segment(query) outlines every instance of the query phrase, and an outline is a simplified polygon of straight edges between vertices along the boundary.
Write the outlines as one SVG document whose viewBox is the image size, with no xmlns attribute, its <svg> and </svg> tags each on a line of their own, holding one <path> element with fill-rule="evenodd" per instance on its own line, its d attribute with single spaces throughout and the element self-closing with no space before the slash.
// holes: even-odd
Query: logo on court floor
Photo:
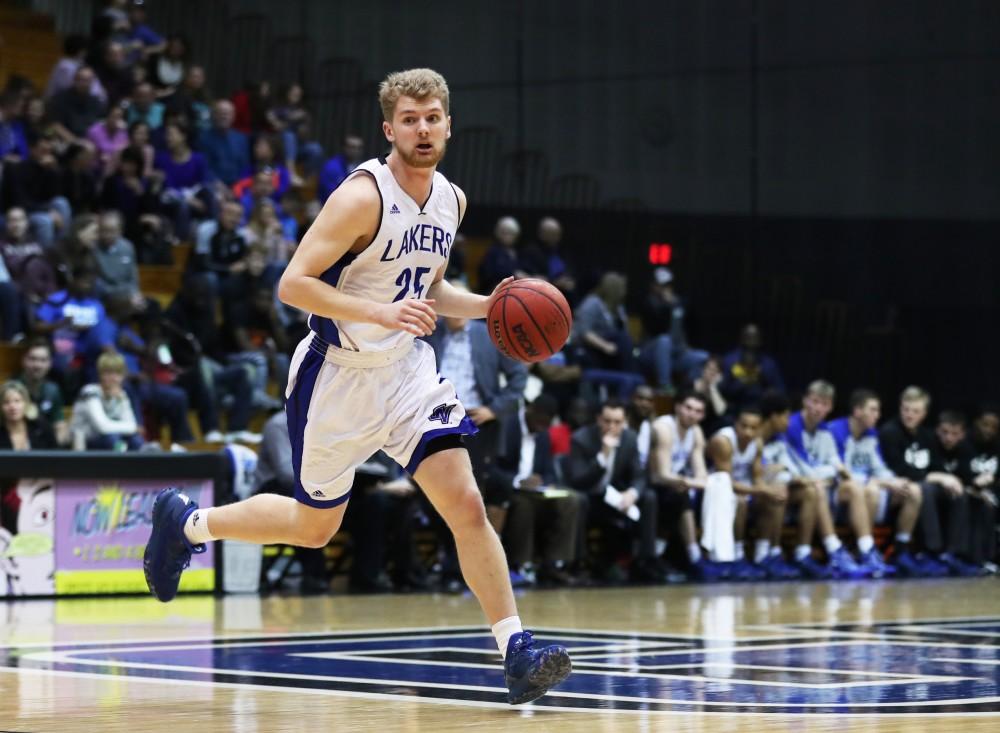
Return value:
<svg viewBox="0 0 1000 733">
<path fill-rule="evenodd" d="M 674 713 L 891 715 L 938 713 L 1000 713 L 1000 617 L 868 625 L 753 627 L 723 638 L 539 628 L 536 638 L 569 647 L 575 670 L 566 682 L 533 704 L 535 708 L 569 711 L 613 710 Z M 66 645 L 0 649 L 0 665 L 72 674 L 84 673 L 180 681 L 322 693 L 508 707 L 499 654 L 491 634 L 476 626 L 319 634 L 283 635 L 108 644 Z"/>
</svg>

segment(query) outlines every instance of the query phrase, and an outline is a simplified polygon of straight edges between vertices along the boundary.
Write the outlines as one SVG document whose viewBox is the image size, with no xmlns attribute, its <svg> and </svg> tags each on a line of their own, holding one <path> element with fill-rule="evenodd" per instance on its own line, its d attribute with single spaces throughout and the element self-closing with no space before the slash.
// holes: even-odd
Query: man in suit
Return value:
<svg viewBox="0 0 1000 733">
<path fill-rule="evenodd" d="M 656 559 L 655 546 L 658 510 L 656 493 L 647 488 L 646 476 L 641 464 L 636 434 L 626 426 L 625 404 L 617 400 L 609 400 L 603 404 L 595 424 L 580 428 L 573 434 L 566 469 L 566 481 L 587 499 L 587 518 L 623 530 L 629 535 L 638 535 L 639 554 L 632 566 L 633 579 L 646 582 L 663 582 L 665 574 Z M 606 500 L 609 486 L 621 493 L 614 506 Z M 632 506 L 639 510 L 639 518 L 627 517 Z"/>
<path fill-rule="evenodd" d="M 506 420 L 515 420 L 527 379 L 527 367 L 501 354 L 491 343 L 484 321 L 446 317 L 439 320 L 440 327 L 425 338 L 436 354 L 439 373 L 453 384 L 470 418 L 480 430 L 476 435 L 464 436 L 476 479 L 483 494 L 489 519 L 499 534 L 502 530 L 510 500 L 511 487 L 496 473 L 494 464 L 501 446 L 502 426 Z M 453 283 L 454 288 L 468 291 L 459 283 Z M 505 377 L 507 383 L 501 386 L 500 374 Z"/>
<path fill-rule="evenodd" d="M 530 578 L 533 560 L 535 556 L 534 543 L 537 528 L 544 528 L 546 540 L 542 552 L 543 561 L 538 574 L 539 583 L 554 585 L 569 585 L 574 581 L 567 568 L 574 559 L 578 520 L 587 505 L 583 495 L 574 491 L 553 497 L 552 490 L 558 480 L 547 431 L 558 412 L 558 402 L 553 396 L 542 394 L 505 425 L 504 448 L 496 460 L 497 469 L 513 488 L 505 532 L 508 558 L 512 568 L 523 577 Z"/>
</svg>

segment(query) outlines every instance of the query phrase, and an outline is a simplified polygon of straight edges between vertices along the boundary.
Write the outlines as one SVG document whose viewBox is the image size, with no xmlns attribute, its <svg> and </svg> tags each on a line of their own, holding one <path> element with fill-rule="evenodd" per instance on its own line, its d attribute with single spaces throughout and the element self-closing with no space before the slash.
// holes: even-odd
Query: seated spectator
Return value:
<svg viewBox="0 0 1000 733">
<path fill-rule="evenodd" d="M 48 81 L 44 95 L 46 99 L 50 99 L 73 86 L 77 71 L 83 66 L 88 50 L 88 40 L 86 36 L 75 34 L 65 36 L 63 43 L 63 55 L 53 68 Z M 90 94 L 102 103 L 106 102 L 106 94 L 95 74 L 91 74 Z"/>
<path fill-rule="evenodd" d="M 537 228 L 537 241 L 527 244 L 519 257 L 519 261 L 526 274 L 546 279 L 558 288 L 566 297 L 570 305 L 574 306 L 578 300 L 575 279 L 568 269 L 567 264 L 559 246 L 563 236 L 562 225 L 554 218 L 549 216 L 541 219 Z"/>
<path fill-rule="evenodd" d="M 698 376 L 691 385 L 691 389 L 706 396 L 707 400 L 706 409 L 706 416 L 703 424 L 705 432 L 716 432 L 728 423 L 726 416 L 728 409 L 728 405 L 719 388 L 722 382 L 723 377 L 720 358 L 711 354 L 705 361 Z"/>
<path fill-rule="evenodd" d="M 624 404 L 616 400 L 609 400 L 603 404 L 595 424 L 582 427 L 573 434 L 570 453 L 565 464 L 565 479 L 585 500 L 586 511 L 582 511 L 579 526 L 585 528 L 595 521 L 610 529 L 617 529 L 630 538 L 626 546 L 631 547 L 631 538 L 638 539 L 638 554 L 632 564 L 631 573 L 634 580 L 646 582 L 664 582 L 666 573 L 656 559 L 656 538 L 658 523 L 658 506 L 656 492 L 646 487 L 646 474 L 640 463 L 636 435 L 627 428 Z M 577 538 L 577 555 L 583 559 L 586 541 L 585 533 Z M 605 557 L 602 562 L 607 565 L 612 559 Z"/>
<path fill-rule="evenodd" d="M 153 87 L 148 81 L 136 86 L 132 94 L 131 101 L 126 104 L 126 119 L 129 126 L 142 121 L 152 130 L 156 130 L 161 127 L 164 121 L 165 105 L 157 100 Z"/>
<path fill-rule="evenodd" d="M 322 205 L 329 196 L 363 160 L 364 154 L 364 142 L 360 136 L 352 134 L 347 134 L 344 139 L 341 152 L 327 160 L 319 175 L 317 190 L 317 198 Z"/>
<path fill-rule="evenodd" d="M 278 316 L 274 292 L 273 282 L 259 281 L 246 289 L 241 288 L 233 293 L 233 300 L 228 300 L 225 307 L 225 348 L 227 352 L 227 363 L 245 365 L 252 370 L 251 380 L 254 386 L 253 403 L 255 407 L 267 409 L 279 409 L 282 403 L 269 395 L 267 389 L 268 381 L 273 380 L 283 387 L 288 382 L 289 356 L 292 346 Z M 263 271 L 264 255 L 258 250 L 247 259 L 257 261 L 258 272 Z"/>
<path fill-rule="evenodd" d="M 155 167 L 164 173 L 164 186 L 160 201 L 173 218 L 174 230 L 179 238 L 186 239 L 191 235 L 191 218 L 208 219 L 213 216 L 216 208 L 215 199 L 208 185 L 209 174 L 202 154 L 191 151 L 186 131 L 178 124 L 171 122 L 164 126 L 167 150 L 156 154 Z"/>
<path fill-rule="evenodd" d="M 129 146 L 138 151 L 141 157 L 141 163 L 140 172 L 144 177 L 153 175 L 155 171 L 154 164 L 156 151 L 152 141 L 152 131 L 147 123 L 140 121 L 128 126 Z"/>
<path fill-rule="evenodd" d="M 188 268 L 195 272 L 205 273 L 208 281 L 212 283 L 214 293 L 226 298 L 235 293 L 239 286 L 234 277 L 246 271 L 249 248 L 246 240 L 239 230 L 239 225 L 244 211 L 238 202 L 226 201 L 222 206 L 217 220 L 202 223 L 198 228 L 196 242 Z"/>
<path fill-rule="evenodd" d="M 287 215 L 279 204 L 275 203 L 275 189 L 278 173 L 270 169 L 263 169 L 258 171 L 253 175 L 250 187 L 242 189 L 242 193 L 239 197 L 240 203 L 243 208 L 243 220 L 247 221 L 252 217 L 254 209 L 263 202 L 271 202 L 274 215 L 281 227 L 282 233 L 285 238 L 292 241 L 296 241 L 297 223 L 293 217 Z"/>
<path fill-rule="evenodd" d="M 129 137 L 124 117 L 124 112 L 120 104 L 109 107 L 106 118 L 93 124 L 87 131 L 87 140 L 95 147 L 98 157 L 99 171 L 102 177 L 109 175 L 117 167 L 119 153 L 129 144 Z"/>
<path fill-rule="evenodd" d="M 271 189 L 268 195 L 277 202 L 288 192 L 292 184 L 290 171 L 282 162 L 280 154 L 280 146 L 276 138 L 266 135 L 258 135 L 252 144 L 250 167 L 244 171 L 242 176 L 233 186 L 233 192 L 236 197 L 245 201 L 246 195 L 257 183 L 259 174 L 267 173 L 271 183 Z M 254 198 L 258 197 L 261 193 L 255 193 Z"/>
<path fill-rule="evenodd" d="M 63 375 L 63 383 L 67 385 L 78 384 L 80 375 L 89 379 L 93 373 L 92 366 L 103 349 L 102 332 L 98 327 L 106 317 L 105 307 L 94 294 L 96 271 L 92 264 L 83 264 L 74 269 L 66 290 L 56 292 L 38 306 L 31 322 L 31 329 L 34 334 L 52 338 L 54 367 Z"/>
<path fill-rule="evenodd" d="M 27 212 L 33 230 L 42 246 L 48 248 L 54 244 L 57 233 L 69 225 L 72 215 L 70 204 L 62 194 L 60 170 L 56 159 L 52 152 L 52 140 L 46 137 L 29 138 L 29 157 L 20 163 L 4 166 L 0 195 L 4 209 L 21 208 Z"/>
<path fill-rule="evenodd" d="M 478 288 L 481 293 L 491 293 L 500 282 L 508 277 L 516 275 L 521 276 L 525 274 L 520 265 L 516 246 L 521 232 L 520 224 L 513 216 L 504 216 L 497 221 L 494 230 L 494 241 L 484 256 L 479 266 L 479 277 Z"/>
<path fill-rule="evenodd" d="M 184 78 L 189 50 L 187 40 L 179 34 L 171 34 L 168 38 L 165 50 L 161 53 L 152 56 L 149 60 L 149 79 L 156 89 L 159 96 L 166 96 L 173 93 Z"/>
<path fill-rule="evenodd" d="M 570 453 L 572 434 L 583 427 L 592 424 L 595 418 L 594 407 L 590 401 L 582 397 L 572 398 L 561 413 L 561 422 L 550 427 L 549 431 L 550 445 L 554 457 L 564 456 Z M 560 480 L 565 480 L 564 475 Z"/>
<path fill-rule="evenodd" d="M 134 2 L 129 5 L 128 16 L 130 51 L 128 58 L 130 64 L 144 63 L 149 57 L 163 52 L 166 48 L 166 39 L 147 23 L 146 10 L 145 4 L 141 2 Z"/>
<path fill-rule="evenodd" d="M 68 235 L 60 242 L 57 254 L 60 262 L 60 268 L 66 272 L 70 272 L 84 266 L 96 268 L 95 252 L 97 248 L 99 239 L 99 221 L 97 215 L 86 213 L 74 218 Z"/>
<path fill-rule="evenodd" d="M 575 581 L 568 570 L 575 559 L 579 522 L 588 506 L 583 493 L 558 491 L 555 466 L 548 438 L 548 430 L 557 413 L 558 405 L 554 399 L 541 394 L 513 419 L 507 421 L 504 449 L 497 457 L 497 469 L 513 488 L 504 537 L 511 570 L 528 584 L 538 583 L 559 586 L 571 584 Z M 534 570 L 536 533 L 543 537 L 542 562 L 536 577 Z"/>
<path fill-rule="evenodd" d="M 64 400 L 61 389 L 57 383 L 48 379 L 52 365 L 52 347 L 46 339 L 34 338 L 28 342 L 27 348 L 22 358 L 22 372 L 15 377 L 27 390 L 30 402 L 36 406 L 39 414 L 52 428 L 56 443 L 60 446 L 68 446 L 70 437 L 68 423 L 64 415 Z"/>
<path fill-rule="evenodd" d="M 294 240 L 287 237 L 282 225 L 277 216 L 277 206 L 268 198 L 260 198 L 254 205 L 246 225 L 240 228 L 239 233 L 250 247 L 259 246 L 264 253 L 268 265 L 277 268 L 275 282 L 288 263 L 295 244 Z"/>
<path fill-rule="evenodd" d="M 173 264 L 170 226 L 160 215 L 159 196 L 162 184 L 162 175 L 144 176 L 142 152 L 137 148 L 129 147 L 121 152 L 117 171 L 104 182 L 101 200 L 103 208 L 120 212 L 124 237 L 136 245 L 138 262 L 145 264 Z"/>
<path fill-rule="evenodd" d="M 52 450 L 58 448 L 51 426 L 41 417 L 27 417 L 34 409 L 26 388 L 20 382 L 9 381 L 0 386 L 0 408 L 3 420 L 0 424 L 0 451 Z"/>
<path fill-rule="evenodd" d="M 636 433 L 641 464 L 644 470 L 648 467 L 648 463 L 652 440 L 652 423 L 657 417 L 655 409 L 653 389 L 647 385 L 639 385 L 634 390 L 626 409 L 628 422 L 628 427 Z"/>
<path fill-rule="evenodd" d="M 141 292 L 135 248 L 131 242 L 123 236 L 121 215 L 115 210 L 106 210 L 99 216 L 98 245 L 94 251 L 94 260 L 97 268 L 98 276 L 96 287 L 98 295 L 102 298 L 124 296 L 132 302 L 133 306 L 141 310 L 145 305 L 145 299 Z"/>
<path fill-rule="evenodd" d="M 909 386 L 900 395 L 899 415 L 883 424 L 879 431 L 879 445 L 886 464 L 895 474 L 919 485 L 922 493 L 921 512 L 917 527 L 924 547 L 931 555 L 917 554 L 915 558 L 926 576 L 942 576 L 949 574 L 949 567 L 934 559 L 944 551 L 945 539 L 941 516 L 960 514 L 964 519 L 967 508 L 961 482 L 945 472 L 936 472 L 931 478 L 931 465 L 936 442 L 934 431 L 924 424 L 930 403 L 930 394 L 916 386 Z"/>
<path fill-rule="evenodd" d="M 583 369 L 579 364 L 569 363 L 569 356 L 572 346 L 564 348 L 547 359 L 530 365 L 530 372 L 542 381 L 544 393 L 554 397 L 559 403 L 561 412 L 565 410 L 571 401 L 581 393 L 581 382 L 583 374 Z M 566 448 L 567 452 L 569 447 L 567 434 Z"/>
<path fill-rule="evenodd" d="M 234 107 L 228 100 L 219 100 L 214 103 L 212 110 L 212 127 L 201 132 L 198 144 L 205 157 L 210 173 L 227 186 L 233 186 L 250 166 L 249 157 L 249 141 L 243 133 L 233 129 Z"/>
<path fill-rule="evenodd" d="M 974 486 L 975 474 L 971 471 L 974 452 L 972 445 L 966 441 L 966 417 L 957 411 L 945 410 L 940 413 L 935 433 L 930 469 L 925 482 L 939 490 L 923 494 L 923 501 L 937 503 L 937 527 L 924 524 L 926 549 L 936 555 L 935 560 L 945 566 L 951 575 L 972 577 L 982 574 L 981 564 L 986 559 L 980 557 L 975 547 L 975 539 L 994 528 L 995 523 L 991 506 L 977 502 L 982 513 L 972 514 L 973 498 L 967 487 Z M 938 540 L 936 548 L 930 540 L 936 536 Z M 921 520 L 930 515 L 922 512 Z"/>
<path fill-rule="evenodd" d="M 878 435 L 875 429 L 880 413 L 880 400 L 872 391 L 860 388 L 852 393 L 849 402 L 850 415 L 826 424 L 826 428 L 833 436 L 840 460 L 855 482 L 865 486 L 873 511 L 869 519 L 872 524 L 885 524 L 891 522 L 895 514 L 894 566 L 888 566 L 874 548 L 869 532 L 858 540 L 859 550 L 862 554 L 862 566 L 870 570 L 874 577 L 893 574 L 898 571 L 910 576 L 921 576 L 924 572 L 908 550 L 920 511 L 921 493 L 919 485 L 902 477 L 897 477 L 885 464 L 880 452 Z"/>
<path fill-rule="evenodd" d="M 761 351 L 762 340 L 759 328 L 754 324 L 747 324 L 741 329 L 739 347 L 726 354 L 722 360 L 723 380 L 720 386 L 720 390 L 727 400 L 731 411 L 737 409 L 744 404 L 759 401 L 765 391 L 785 392 L 785 385 L 776 361 L 771 357 Z"/>
<path fill-rule="evenodd" d="M 4 163 L 17 163 L 28 158 L 28 147 L 24 127 L 20 119 L 24 103 L 22 96 L 14 92 L 6 91 L 0 94 L 0 160 Z"/>
<path fill-rule="evenodd" d="M 88 143 L 84 145 L 70 145 L 66 152 L 62 175 L 61 191 L 75 215 L 86 214 L 97 211 L 101 182 L 93 147 Z"/>
<path fill-rule="evenodd" d="M 632 342 L 627 327 L 627 318 L 624 308 L 627 283 L 625 276 L 615 272 L 608 272 L 603 276 L 595 289 L 584 298 L 574 313 L 573 342 L 577 360 L 584 369 L 583 376 L 585 380 L 604 383 L 617 388 L 618 395 L 624 398 L 632 392 L 637 385 L 645 382 L 643 377 L 636 373 L 635 362 L 632 352 Z"/>
<path fill-rule="evenodd" d="M 75 72 L 72 86 L 54 95 L 49 101 L 48 112 L 58 131 L 58 136 L 66 142 L 82 143 L 90 127 L 103 116 L 104 102 L 94 95 L 92 88 L 96 77 L 92 68 L 82 65 Z"/>
<path fill-rule="evenodd" d="M 708 474 L 705 459 L 705 438 L 699 424 L 704 417 L 706 398 L 700 394 L 689 392 L 681 394 L 675 404 L 675 414 L 659 416 L 653 423 L 653 437 L 649 468 L 650 481 L 658 496 L 661 518 L 672 531 L 678 525 L 692 576 L 704 581 L 718 580 L 724 576 L 724 568 L 703 556 L 697 537 L 694 510 L 694 493 L 704 491 Z"/>
<path fill-rule="evenodd" d="M 153 435 L 158 435 L 161 425 L 168 426 L 173 444 L 194 440 L 188 421 L 189 401 L 185 389 L 176 384 L 177 374 L 172 368 L 172 356 L 163 339 L 157 337 L 150 321 L 160 319 L 159 304 L 152 300 L 148 308 L 144 300 L 138 305 L 128 294 L 118 293 L 105 299 L 108 315 L 104 328 L 105 349 L 117 349 L 125 359 L 126 377 L 124 388 L 132 404 L 137 420 L 153 428 Z"/>
<path fill-rule="evenodd" d="M 17 287 L 21 303 L 27 305 L 36 305 L 59 289 L 56 268 L 48 251 L 29 233 L 29 221 L 24 209 L 16 207 L 7 211 L 5 225 L 5 231 L 0 244 L 0 255 L 12 283 Z"/>
<path fill-rule="evenodd" d="M 307 172 L 316 173 L 321 165 L 323 153 L 322 148 L 317 142 L 306 139 L 301 134 L 309 128 L 310 115 L 303 104 L 304 91 L 300 84 L 293 82 L 282 88 L 276 104 L 267 111 L 267 118 L 271 128 L 280 134 L 284 151 L 285 167 L 291 172 L 293 178 L 297 178 L 294 173 L 296 162 L 301 159 Z M 294 185 L 302 185 L 300 181 Z"/>
<path fill-rule="evenodd" d="M 197 65 L 192 65 L 186 69 L 182 83 L 173 94 L 166 98 L 166 106 L 171 113 L 184 115 L 188 129 L 192 130 L 195 140 L 200 140 L 199 136 L 210 129 L 212 125 L 212 103 L 211 96 L 206 86 L 206 79 L 204 67 Z"/>
<path fill-rule="evenodd" d="M 119 104 L 133 93 L 134 77 L 126 57 L 126 51 L 124 45 L 116 40 L 111 39 L 100 45 L 101 52 L 100 57 L 94 64 L 94 70 L 107 94 L 108 105 Z"/>
<path fill-rule="evenodd" d="M 259 442 L 261 436 L 248 430 L 252 401 L 252 385 L 248 370 L 240 365 L 223 365 L 226 359 L 222 346 L 222 340 L 215 318 L 204 316 L 215 313 L 215 299 L 210 281 L 204 272 L 186 278 L 184 285 L 165 312 L 164 325 L 171 337 L 170 347 L 179 367 L 183 370 L 178 382 L 188 393 L 191 404 L 197 407 L 204 437 L 207 442 L 220 442 L 225 438 L 218 428 L 218 412 L 224 401 L 229 405 L 227 424 L 229 439 L 251 443 Z"/>
<path fill-rule="evenodd" d="M 58 141 L 58 136 L 55 126 L 48 113 L 45 100 L 41 96 L 33 95 L 25 100 L 24 114 L 21 120 L 24 130 L 25 140 L 41 136 L 47 136 Z"/>
<path fill-rule="evenodd" d="M 105 352 L 97 360 L 98 383 L 85 385 L 81 390 L 74 405 L 70 428 L 75 450 L 138 450 L 144 443 L 129 399 L 123 388 L 126 373 L 125 362 L 122 356 L 116 352 Z"/>
<path fill-rule="evenodd" d="M 680 372 L 683 376 L 682 383 L 689 383 L 699 378 L 708 356 L 707 352 L 689 347 L 684 325 L 685 303 L 674 291 L 674 277 L 667 267 L 657 267 L 654 272 L 641 314 L 645 342 L 642 346 L 640 360 L 646 370 L 651 371 L 659 388 L 668 393 L 674 393 L 674 372 Z"/>
</svg>

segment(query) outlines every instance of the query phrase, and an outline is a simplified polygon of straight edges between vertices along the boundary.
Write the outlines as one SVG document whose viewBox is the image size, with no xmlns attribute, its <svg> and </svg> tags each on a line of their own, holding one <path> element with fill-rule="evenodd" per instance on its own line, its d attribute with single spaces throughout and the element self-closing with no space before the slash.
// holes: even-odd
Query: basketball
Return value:
<svg viewBox="0 0 1000 733">
<path fill-rule="evenodd" d="M 512 281 L 495 293 L 490 302 L 487 315 L 487 325 L 492 342 L 503 354 L 521 362 L 532 363 L 545 360 L 561 349 L 569 336 L 572 323 L 572 314 L 566 299 L 558 289 L 546 281 L 535 278 L 527 278 Z"/>
</svg>

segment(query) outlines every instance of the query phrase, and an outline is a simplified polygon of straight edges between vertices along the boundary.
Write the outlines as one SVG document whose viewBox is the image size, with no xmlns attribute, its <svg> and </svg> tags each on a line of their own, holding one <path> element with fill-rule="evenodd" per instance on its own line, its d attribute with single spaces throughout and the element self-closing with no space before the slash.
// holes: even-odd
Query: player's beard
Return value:
<svg viewBox="0 0 1000 733">
<path fill-rule="evenodd" d="M 439 151 L 434 151 L 437 153 L 431 156 L 419 156 L 416 152 L 416 146 L 409 154 L 397 146 L 396 150 L 404 162 L 409 166 L 415 168 L 428 168 L 435 167 L 443 158 L 446 152 L 447 142 L 443 141 Z"/>
</svg>

